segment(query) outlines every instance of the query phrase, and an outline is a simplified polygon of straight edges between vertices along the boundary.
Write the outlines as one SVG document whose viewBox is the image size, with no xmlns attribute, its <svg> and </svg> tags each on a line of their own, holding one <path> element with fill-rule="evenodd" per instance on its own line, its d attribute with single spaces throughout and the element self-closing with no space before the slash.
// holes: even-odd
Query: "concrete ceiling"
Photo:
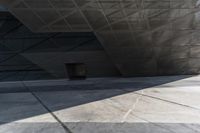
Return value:
<svg viewBox="0 0 200 133">
<path fill-rule="evenodd" d="M 8 0 L 2 1 L 16 17 L 34 32 L 80 32 L 93 31 L 117 67 L 124 76 L 143 75 L 181 74 L 199 73 L 199 71 L 196 66 L 192 65 L 195 59 L 200 57 L 196 51 L 200 50 L 198 46 L 193 49 L 194 42 L 199 33 L 200 18 L 199 15 L 199 0 Z"/>
<path fill-rule="evenodd" d="M 104 51 L 104 49 L 96 38 L 93 33 L 84 32 L 78 33 L 34 33 L 32 32 L 12 15 L 8 12 L 2 11 L 4 12 L 0 12 L 0 81 L 21 80 L 28 80 L 43 79 L 56 78 L 67 77 L 64 75 L 64 69 L 61 73 L 57 73 L 58 67 L 55 67 L 57 65 L 64 65 L 64 63 L 56 64 L 51 62 L 51 58 L 44 56 L 44 58 L 41 58 L 34 63 L 34 60 L 37 55 L 49 53 L 59 53 L 93 51 Z M 42 64 L 48 59 L 50 63 L 43 67 Z M 35 56 L 31 58 L 27 58 L 26 55 L 30 55 L 32 54 Z M 52 63 L 53 69 L 52 67 L 49 71 L 48 66 Z M 57 61 L 59 57 L 55 54 L 54 57 Z M 57 72 L 50 73 L 55 70 Z"/>
<path fill-rule="evenodd" d="M 127 30 L 127 26 L 129 25 L 129 30 L 136 30 L 135 28 L 137 25 L 137 30 L 146 30 L 154 28 L 152 24 L 153 22 L 156 24 L 164 18 L 170 19 L 174 19 L 178 16 L 180 17 L 190 12 L 195 12 L 194 8 L 198 7 L 198 0 L 12 0 L 11 2 L 7 2 L 9 6 L 10 11 L 14 14 L 31 29 L 36 32 L 52 32 L 63 31 L 67 32 L 74 31 L 97 31 L 102 30 L 109 27 L 113 29 L 114 31 L 119 30 Z M 179 13 L 181 9 L 181 14 Z M 153 19 L 155 21 L 150 21 Z M 169 9 L 175 10 L 173 11 Z"/>
</svg>

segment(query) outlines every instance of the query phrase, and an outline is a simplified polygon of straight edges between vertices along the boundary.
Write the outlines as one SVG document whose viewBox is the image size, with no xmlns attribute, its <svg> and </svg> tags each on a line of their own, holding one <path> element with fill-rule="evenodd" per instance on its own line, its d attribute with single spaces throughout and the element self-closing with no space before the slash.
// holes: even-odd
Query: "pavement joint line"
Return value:
<svg viewBox="0 0 200 133">
<path fill-rule="evenodd" d="M 196 133 L 200 133 L 199 131 L 188 126 L 183 124 L 179 124 L 186 128 L 190 129 Z"/>
<path fill-rule="evenodd" d="M 122 123 L 123 122 L 124 122 L 127 118 L 136 108 L 136 107 L 140 100 L 143 96 L 144 95 L 140 95 L 136 100 L 135 102 L 129 110 L 127 111 L 123 117 Z M 142 90 L 142 92 L 143 92 L 143 91 Z"/>
<path fill-rule="evenodd" d="M 146 94 L 142 94 L 137 92 L 132 92 L 135 94 L 144 96 L 158 100 L 162 101 L 173 104 L 186 107 L 189 108 L 199 111 L 200 111 L 200 109 L 187 105 L 175 102 L 168 100 L 167 100 L 160 98 L 152 96 Z M 126 91 L 129 92 L 131 91 Z"/>
<path fill-rule="evenodd" d="M 23 87 L 24 86 L 28 91 L 29 92 L 34 96 L 32 97 L 35 97 L 38 102 L 49 112 L 47 113 L 50 113 L 53 118 L 62 126 L 66 133 L 73 133 L 59 118 L 46 106 L 43 102 L 34 92 L 29 89 L 30 88 L 26 86 L 22 80 Z"/>
<path fill-rule="evenodd" d="M 159 127 L 168 131 L 172 133 L 177 133 L 175 132 L 174 131 L 170 129 L 155 123 L 148 120 L 137 115 L 132 112 L 134 111 L 130 112 L 130 115 L 132 115 L 139 119 L 143 120 L 144 121 L 157 127 Z M 122 111 L 123 112 L 127 112 L 125 110 L 120 108 L 115 105 L 110 105 L 113 107 L 117 109 Z M 124 121 L 122 121 L 122 123 L 127 123 Z M 112 99 L 111 101 L 113 101 Z"/>
</svg>

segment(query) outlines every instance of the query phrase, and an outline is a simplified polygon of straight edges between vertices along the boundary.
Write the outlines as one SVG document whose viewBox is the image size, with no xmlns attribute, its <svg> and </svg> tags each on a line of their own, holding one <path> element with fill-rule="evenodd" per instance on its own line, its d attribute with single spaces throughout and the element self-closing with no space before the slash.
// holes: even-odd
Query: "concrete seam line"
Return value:
<svg viewBox="0 0 200 133">
<path fill-rule="evenodd" d="M 29 92 L 34 96 L 32 97 L 35 97 L 38 102 L 49 112 L 47 113 L 50 113 L 53 118 L 62 126 L 66 133 L 73 133 L 59 118 L 47 107 L 44 103 L 34 92 L 29 89 L 29 86 L 28 88 L 22 80 L 23 87 L 24 86 L 28 91 Z"/>
<path fill-rule="evenodd" d="M 123 118 L 122 122 L 126 122 L 125 121 L 130 114 L 136 109 L 136 107 L 140 100 L 143 96 L 144 95 L 139 95 L 135 102 L 131 107 L 125 114 L 123 117 Z M 143 91 L 142 92 L 143 94 Z"/>
<path fill-rule="evenodd" d="M 158 100 L 162 101 L 173 104 L 181 106 L 188 108 L 194 109 L 195 110 L 200 111 L 200 109 L 187 105 L 175 102 L 168 100 L 163 99 L 158 97 L 151 96 L 146 94 L 142 94 L 137 92 L 132 92 L 138 95 L 146 96 L 147 97 Z"/>
</svg>

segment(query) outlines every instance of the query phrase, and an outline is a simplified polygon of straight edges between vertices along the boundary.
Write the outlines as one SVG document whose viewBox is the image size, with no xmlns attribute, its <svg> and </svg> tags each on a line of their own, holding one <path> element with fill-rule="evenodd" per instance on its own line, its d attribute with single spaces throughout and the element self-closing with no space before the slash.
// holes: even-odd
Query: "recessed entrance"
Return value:
<svg viewBox="0 0 200 133">
<path fill-rule="evenodd" d="M 74 80 L 76 80 L 85 79 L 86 77 L 87 72 L 86 65 L 82 63 L 67 63 L 66 66 L 68 74 L 69 79 Z"/>
</svg>

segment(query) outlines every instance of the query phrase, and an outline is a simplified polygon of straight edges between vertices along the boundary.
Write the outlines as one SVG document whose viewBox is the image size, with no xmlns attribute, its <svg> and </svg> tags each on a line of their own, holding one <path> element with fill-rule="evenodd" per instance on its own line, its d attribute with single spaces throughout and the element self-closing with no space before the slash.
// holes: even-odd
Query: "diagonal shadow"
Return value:
<svg viewBox="0 0 200 133">
<path fill-rule="evenodd" d="M 65 81 L 69 84 L 63 85 L 44 85 L 35 84 L 37 85 L 25 83 L 23 87 L 22 83 L 21 86 L 13 85 L 13 87 L 0 87 L 0 125 L 3 124 L 13 122 L 20 120 L 45 114 L 49 113 L 38 101 L 30 92 L 34 93 L 38 97 L 39 97 L 41 101 L 45 101 L 44 103 L 47 107 L 51 107 L 51 112 L 53 112 L 81 105 L 101 100 L 128 93 L 152 87 L 165 84 L 176 81 L 193 77 L 189 75 L 187 76 L 181 76 L 159 77 L 133 78 L 118 78 L 110 80 L 109 79 L 101 80 L 91 80 L 90 82 L 86 81 Z M 64 91 L 63 95 L 59 95 Z"/>
</svg>

